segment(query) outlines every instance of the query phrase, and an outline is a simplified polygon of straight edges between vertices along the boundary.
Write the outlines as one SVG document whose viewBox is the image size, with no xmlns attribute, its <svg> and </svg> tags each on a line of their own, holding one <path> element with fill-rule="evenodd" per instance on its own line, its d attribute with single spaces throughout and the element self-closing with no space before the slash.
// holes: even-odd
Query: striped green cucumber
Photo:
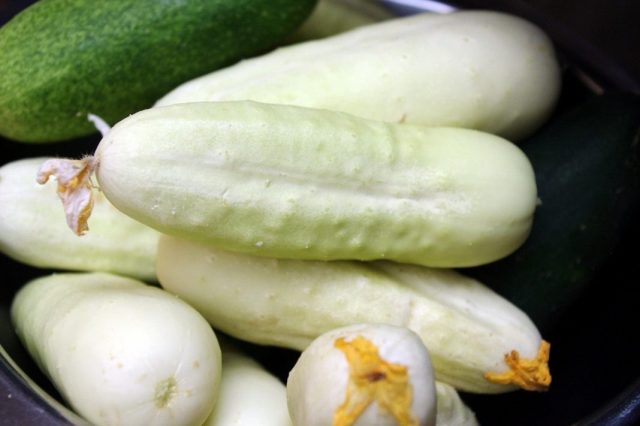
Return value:
<svg viewBox="0 0 640 426">
<path fill-rule="evenodd" d="M 299 26 L 312 10 L 315 0 L 113 0 L 96 2 L 92 0 L 42 0 L 24 10 L 0 29 L 0 134 L 8 138 L 29 142 L 44 142 L 62 140 L 93 133 L 95 129 L 86 119 L 87 113 L 97 114 L 111 124 L 150 105 L 160 96 L 181 83 L 272 47 Z"/>
<path fill-rule="evenodd" d="M 511 256 L 493 264 L 465 271 L 490 286 L 526 311 L 542 330 L 550 330 L 567 310 L 592 283 L 620 242 L 640 210 L 640 97 L 636 95 L 608 94 L 592 98 L 556 119 L 537 135 L 521 145 L 534 165 L 541 203 L 535 214 L 535 223 L 530 237 L 524 245 Z"/>
<path fill-rule="evenodd" d="M 522 139 L 541 125 L 553 109 L 560 87 L 560 72 L 552 44 L 542 31 L 528 22 L 507 14 L 484 11 L 465 11 L 445 15 L 421 14 L 369 25 L 328 38 L 281 48 L 266 54 L 192 80 L 178 87 L 158 101 L 157 106 L 181 102 L 246 100 L 296 105 L 335 110 L 377 120 L 415 124 L 472 128 L 497 134 L 512 140 Z"/>
<path fill-rule="evenodd" d="M 528 236 L 537 199 L 533 172 L 526 156 L 513 144 L 494 135 L 466 129 L 434 128 L 377 122 L 337 112 L 290 106 L 241 101 L 237 102 L 181 104 L 144 110 L 118 123 L 101 141 L 93 157 L 84 160 L 84 168 L 94 168 L 101 190 L 116 207 L 132 217 L 164 233 L 210 243 L 230 250 L 267 256 L 306 259 L 385 259 L 441 267 L 478 265 L 504 257 L 517 248 Z M 42 181 L 59 169 L 61 160 L 49 160 L 41 170 Z"/>
</svg>

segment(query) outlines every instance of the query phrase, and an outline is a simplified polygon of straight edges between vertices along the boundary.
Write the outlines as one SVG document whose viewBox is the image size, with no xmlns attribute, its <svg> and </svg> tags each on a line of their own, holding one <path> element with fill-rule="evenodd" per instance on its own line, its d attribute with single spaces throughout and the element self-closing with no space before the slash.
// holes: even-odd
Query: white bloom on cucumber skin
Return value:
<svg viewBox="0 0 640 426">
<path fill-rule="evenodd" d="M 417 334 L 406 328 L 381 324 L 357 324 L 332 330 L 315 339 L 303 352 L 289 375 L 287 383 L 287 394 L 289 410 L 294 425 L 315 426 L 331 424 L 335 426 L 364 425 L 434 426 L 436 417 L 436 396 L 434 375 L 428 351 Z"/>
</svg>

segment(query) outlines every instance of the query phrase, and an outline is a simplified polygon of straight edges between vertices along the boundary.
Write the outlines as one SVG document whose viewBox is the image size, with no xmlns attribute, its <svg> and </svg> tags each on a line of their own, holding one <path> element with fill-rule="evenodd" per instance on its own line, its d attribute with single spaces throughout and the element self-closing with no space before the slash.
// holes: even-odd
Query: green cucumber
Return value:
<svg viewBox="0 0 640 426">
<path fill-rule="evenodd" d="M 576 109 L 558 118 L 537 135 L 520 146 L 531 161 L 535 171 L 541 205 L 537 209 L 531 234 L 525 244 L 510 256 L 490 265 L 465 270 L 465 274 L 470 275 L 490 286 L 525 311 L 543 332 L 551 328 L 568 308 L 591 283 L 617 245 L 626 228 L 637 215 L 640 203 L 640 157 L 638 144 L 640 135 L 640 97 L 632 95 L 603 95 L 590 99 Z"/>
<path fill-rule="evenodd" d="M 11 139 L 28 142 L 48 142 L 69 139 L 93 133 L 96 129 L 87 120 L 87 113 L 96 114 L 112 124 L 130 114 L 149 106 L 159 97 L 180 83 L 271 48 L 296 29 L 311 12 L 315 4 L 315 0 L 113 0 L 96 2 L 92 0 L 42 0 L 24 10 L 0 29 L 0 134 Z"/>
</svg>

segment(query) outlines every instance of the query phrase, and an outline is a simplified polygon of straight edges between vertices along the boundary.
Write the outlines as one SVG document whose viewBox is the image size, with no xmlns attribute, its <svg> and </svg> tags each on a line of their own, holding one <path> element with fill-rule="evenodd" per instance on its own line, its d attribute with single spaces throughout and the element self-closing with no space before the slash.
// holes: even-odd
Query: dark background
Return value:
<svg viewBox="0 0 640 426">
<path fill-rule="evenodd" d="M 595 299 L 593 294 L 585 296 L 584 303 L 576 308 L 575 318 L 580 318 L 580 322 L 568 318 L 564 328 L 570 331 L 567 344 L 586 341 L 588 350 L 602 352 L 603 365 L 594 365 L 587 361 L 593 359 L 593 354 L 573 360 L 574 369 L 566 374 L 573 381 L 558 386 L 555 391 L 546 395 L 527 395 L 549 406 L 550 413 L 536 413 L 541 425 L 569 425 L 586 416 L 592 419 L 581 424 L 608 425 L 634 425 L 639 419 L 640 383 L 635 379 L 640 377 L 640 367 L 636 324 L 640 325 L 636 314 L 640 309 L 640 304 L 636 296 L 638 280 L 633 263 L 621 269 L 617 264 L 605 272 L 609 288 L 601 300 Z M 545 29 L 568 60 L 584 70 L 604 89 L 640 92 L 640 0 L 458 0 L 449 3 L 465 8 L 495 9 L 510 12 L 528 19 Z M 53 411 L 38 403 L 38 397 L 30 393 L 19 379 L 3 373 L 0 364 L 0 424 L 50 424 L 60 417 Z M 7 292 L 8 283 L 14 274 L 21 276 L 28 274 L 27 269 L 15 271 L 16 265 L 0 258 L 0 285 L 3 294 Z M 34 1 L 0 0 L 0 24 Z M 626 260 L 633 262 L 638 256 L 630 250 L 635 250 L 640 233 L 637 228 L 630 234 L 622 251 Z M 11 157 L 24 156 L 19 145 L 11 145 L 8 152 L 5 145 L 0 152 L 0 165 Z M 519 410 L 520 406 L 517 396 L 502 407 L 490 407 L 494 410 Z M 619 404 L 603 416 L 592 417 L 594 413 L 611 408 L 609 403 Z M 609 363 L 620 363 L 613 370 L 625 373 L 611 376 Z M 292 354 L 282 352 L 282 360 L 291 360 Z M 0 332 L 7 332 L 10 326 L 2 322 Z M 623 398 L 616 399 L 622 392 L 632 392 Z M 523 425 L 532 423 L 523 419 Z"/>
<path fill-rule="evenodd" d="M 466 7 L 496 9 L 515 13 L 532 21 L 544 28 L 552 37 L 560 49 L 564 51 L 571 59 L 584 65 L 591 70 L 604 72 L 604 64 L 617 63 L 619 66 L 615 73 L 607 72 L 608 79 L 612 77 L 616 86 L 640 93 L 640 0 L 460 0 L 455 3 Z"/>
</svg>

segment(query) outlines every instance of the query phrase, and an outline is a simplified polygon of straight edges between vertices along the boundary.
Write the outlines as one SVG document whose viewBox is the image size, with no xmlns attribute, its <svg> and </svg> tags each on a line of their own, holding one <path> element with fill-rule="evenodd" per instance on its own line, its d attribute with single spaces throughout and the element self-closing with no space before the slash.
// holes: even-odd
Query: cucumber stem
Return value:
<svg viewBox="0 0 640 426">
<path fill-rule="evenodd" d="M 532 391 L 547 391 L 551 382 L 551 377 L 548 364 L 550 349 L 550 344 L 542 339 L 537 355 L 534 359 L 528 359 L 520 358 L 519 352 L 514 350 L 509 353 L 505 354 L 505 362 L 510 369 L 502 373 L 488 372 L 484 374 L 485 379 L 493 383 L 502 384 L 514 384 L 525 390 Z"/>
<path fill-rule="evenodd" d="M 94 114 L 89 113 L 87 116 L 88 120 L 93 123 L 97 130 L 101 133 L 102 137 L 105 137 L 110 130 L 111 128 L 102 118 Z"/>
</svg>

